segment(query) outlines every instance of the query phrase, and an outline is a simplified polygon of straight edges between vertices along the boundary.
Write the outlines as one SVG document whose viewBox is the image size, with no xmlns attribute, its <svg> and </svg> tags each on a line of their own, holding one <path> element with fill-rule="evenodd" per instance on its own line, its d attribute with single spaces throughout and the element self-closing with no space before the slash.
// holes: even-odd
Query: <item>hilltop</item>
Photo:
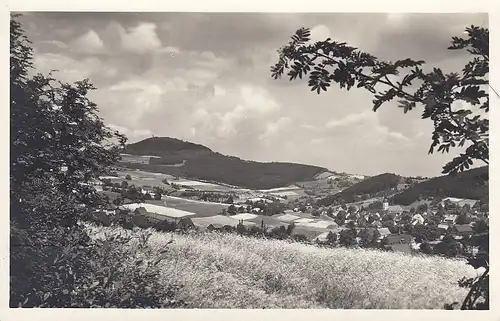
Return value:
<svg viewBox="0 0 500 321">
<path fill-rule="evenodd" d="M 125 167 L 162 173 L 189 178 L 223 183 L 247 188 L 260 189 L 275 188 L 289 185 L 299 181 L 306 181 L 313 180 L 315 176 L 328 170 L 322 167 L 284 162 L 259 162 L 244 160 L 237 157 L 229 156 L 218 153 L 205 146 L 167 137 L 153 137 L 126 146 L 123 152 L 128 154 L 157 156 L 157 158 L 151 158 L 148 163 L 133 163 L 124 161 L 120 162 Z"/>
<path fill-rule="evenodd" d="M 170 154 L 177 152 L 188 151 L 202 151 L 208 153 L 212 152 L 212 150 L 205 146 L 198 144 L 177 139 L 168 137 L 151 137 L 135 143 L 129 144 L 126 147 L 125 152 L 137 155 L 149 155 L 162 156 Z"/>
</svg>

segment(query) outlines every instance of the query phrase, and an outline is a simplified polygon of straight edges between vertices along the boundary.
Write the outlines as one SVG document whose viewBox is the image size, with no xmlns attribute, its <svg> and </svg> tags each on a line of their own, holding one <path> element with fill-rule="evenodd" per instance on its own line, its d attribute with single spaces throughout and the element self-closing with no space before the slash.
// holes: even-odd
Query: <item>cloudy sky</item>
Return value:
<svg viewBox="0 0 500 321">
<path fill-rule="evenodd" d="M 336 171 L 371 175 L 387 172 L 409 175 L 433 176 L 440 174 L 442 165 L 454 155 L 427 155 L 433 126 L 431 120 L 420 120 L 420 111 L 416 110 L 406 114 L 393 105 L 386 105 L 375 113 L 371 111 L 373 98 L 370 93 L 355 89 L 348 92 L 335 88 L 321 95 L 313 94 L 304 82 L 290 82 L 286 79 L 275 80 L 270 77 L 269 67 L 276 62 L 276 50 L 287 42 L 297 28 L 311 27 L 313 39 L 322 40 L 327 37 L 350 44 L 386 60 L 395 60 L 409 57 L 423 60 L 448 72 L 459 71 L 468 60 L 468 54 L 446 50 L 452 36 L 460 36 L 465 27 L 472 24 L 487 26 L 487 14 L 350 14 L 142 13 L 29 13 L 21 19 L 35 50 L 35 67 L 43 73 L 57 68 L 59 78 L 66 81 L 74 81 L 89 77 L 98 89 L 90 95 L 98 105 L 106 123 L 125 133 L 131 143 L 152 136 L 168 136 L 203 144 L 215 151 L 248 159 L 262 161 L 286 161 L 320 165 Z"/>
</svg>

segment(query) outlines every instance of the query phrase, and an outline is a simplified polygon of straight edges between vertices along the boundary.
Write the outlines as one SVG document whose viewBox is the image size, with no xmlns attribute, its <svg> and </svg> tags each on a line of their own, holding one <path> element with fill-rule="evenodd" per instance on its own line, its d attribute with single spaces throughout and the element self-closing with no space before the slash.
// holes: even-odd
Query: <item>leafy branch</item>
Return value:
<svg viewBox="0 0 500 321">
<path fill-rule="evenodd" d="M 279 79 L 286 73 L 290 80 L 301 79 L 308 75 L 308 86 L 318 94 L 327 90 L 334 83 L 349 91 L 352 87 L 363 88 L 374 94 L 373 111 L 377 111 L 382 105 L 396 99 L 405 113 L 416 108 L 417 104 L 423 106 L 422 119 L 432 119 L 434 127 L 429 154 L 433 153 L 436 147 L 439 152 L 449 152 L 450 148 L 462 147 L 467 143 L 473 146 L 444 166 L 443 173 L 454 173 L 469 168 L 477 159 L 489 165 L 489 122 L 485 115 L 489 110 L 489 96 L 484 87 L 489 85 L 487 75 L 489 71 L 488 29 L 472 26 L 466 29 L 467 39 L 454 37 L 451 46 L 447 49 L 454 50 L 465 49 L 476 57 L 462 69 L 462 76 L 457 73 L 445 74 L 437 67 L 428 72 L 424 71 L 424 61 L 407 58 L 396 62 L 382 61 L 375 57 L 346 44 L 333 41 L 329 38 L 310 45 L 310 29 L 302 28 L 296 31 L 288 45 L 279 49 L 279 60 L 271 69 L 271 74 L 274 79 Z M 472 107 L 454 110 L 454 102 L 464 102 Z"/>
</svg>

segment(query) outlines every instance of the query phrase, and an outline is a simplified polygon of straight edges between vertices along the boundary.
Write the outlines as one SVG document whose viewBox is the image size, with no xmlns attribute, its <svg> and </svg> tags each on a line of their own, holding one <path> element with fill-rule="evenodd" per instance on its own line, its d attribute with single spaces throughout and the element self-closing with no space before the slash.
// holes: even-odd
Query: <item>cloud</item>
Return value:
<svg viewBox="0 0 500 321">
<path fill-rule="evenodd" d="M 317 25 L 311 29 L 311 41 L 315 42 L 319 41 L 323 41 L 330 37 L 330 31 L 328 27 L 324 25 Z"/>
<path fill-rule="evenodd" d="M 287 42 L 295 30 L 303 26 L 311 28 L 314 41 L 330 37 L 335 41 L 344 41 L 381 58 L 394 60 L 409 57 L 425 60 L 449 72 L 461 70 L 469 56 L 446 50 L 452 35 L 460 35 L 463 27 L 471 24 L 480 25 L 487 21 L 487 15 L 471 14 L 381 14 L 364 13 L 348 14 L 180 13 L 102 13 L 98 14 L 52 13 L 36 13 L 27 17 L 27 32 L 35 47 L 35 64 L 40 72 L 59 68 L 58 79 L 73 81 L 88 77 L 99 89 L 89 95 L 98 105 L 105 122 L 121 127 L 133 142 L 151 135 L 175 137 L 206 145 L 215 151 L 248 159 L 267 161 L 288 161 L 314 164 L 341 171 L 370 174 L 392 171 L 402 174 L 430 176 L 440 173 L 442 165 L 455 154 L 427 156 L 433 122 L 420 119 L 419 109 L 405 114 L 391 102 L 375 113 L 371 111 L 373 95 L 365 90 L 354 88 L 348 92 L 333 84 L 327 93 L 315 94 L 307 87 L 307 80 L 289 82 L 286 78 L 279 81 L 271 79 L 269 68 L 277 59 L 276 50 Z"/>
<path fill-rule="evenodd" d="M 79 61 L 63 54 L 49 53 L 44 54 L 35 54 L 34 61 L 34 65 L 36 66 L 37 72 L 41 72 L 47 74 L 52 70 L 56 69 L 58 70 L 55 76 L 60 80 L 72 83 L 90 77 L 94 74 L 99 72 L 100 73 L 105 69 L 100 59 L 88 57 Z"/>
<path fill-rule="evenodd" d="M 292 119 L 288 117 L 282 117 L 277 120 L 276 121 L 267 123 L 265 132 L 259 136 L 259 139 L 264 140 L 272 137 L 278 134 L 284 129 L 292 125 Z"/>
<path fill-rule="evenodd" d="M 72 48 L 78 52 L 89 54 L 93 54 L 102 52 L 104 48 L 104 44 L 102 39 L 100 37 L 95 31 L 91 29 L 86 33 L 75 40 L 72 45 Z"/>
<path fill-rule="evenodd" d="M 121 30 L 120 33 L 122 44 L 122 48 L 127 51 L 138 54 L 148 52 L 154 50 L 161 49 L 162 44 L 156 33 L 157 24 L 151 23 L 140 23 L 135 27 L 131 28 L 129 31 Z"/>
<path fill-rule="evenodd" d="M 126 135 L 126 136 L 130 141 L 134 141 L 144 139 L 152 136 L 153 134 L 150 130 L 146 129 L 132 129 L 125 127 L 113 124 L 110 124 L 107 126 L 114 130 L 118 131 L 122 134 Z"/>
</svg>

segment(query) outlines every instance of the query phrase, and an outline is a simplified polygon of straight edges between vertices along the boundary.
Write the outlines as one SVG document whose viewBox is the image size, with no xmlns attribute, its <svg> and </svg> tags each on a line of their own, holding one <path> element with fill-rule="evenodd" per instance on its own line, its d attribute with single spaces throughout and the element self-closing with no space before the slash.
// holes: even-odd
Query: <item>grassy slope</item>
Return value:
<svg viewBox="0 0 500 321">
<path fill-rule="evenodd" d="M 361 250 L 335 249 L 323 249 L 311 246 L 281 241 L 244 238 L 234 235 L 222 235 L 214 233 L 197 235 L 174 235 L 174 243 L 168 245 L 167 259 L 161 263 L 162 281 L 166 286 L 173 283 L 184 285 L 178 297 L 189 302 L 191 308 L 316 308 L 443 309 L 443 304 L 462 300 L 466 294 L 465 290 L 458 287 L 457 280 L 466 275 L 474 274 L 473 270 L 462 262 L 434 257 L 413 257 L 395 253 Z M 152 232 L 148 245 L 156 248 L 165 249 L 171 236 L 163 233 Z M 112 232 L 125 232 L 120 228 L 103 228 L 95 226 L 91 228 L 102 236 L 104 231 Z"/>
</svg>

